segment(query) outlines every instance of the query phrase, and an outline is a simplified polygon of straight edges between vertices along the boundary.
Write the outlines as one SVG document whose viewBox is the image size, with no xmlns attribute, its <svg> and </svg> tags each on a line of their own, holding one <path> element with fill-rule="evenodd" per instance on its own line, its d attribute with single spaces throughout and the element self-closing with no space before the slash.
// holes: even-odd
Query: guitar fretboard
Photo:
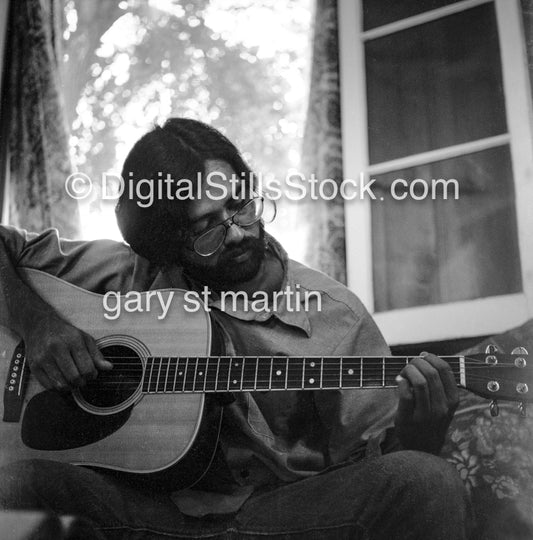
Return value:
<svg viewBox="0 0 533 540">
<path fill-rule="evenodd" d="M 397 386 L 396 377 L 402 369 L 413 357 L 263 357 L 248 357 L 151 357 L 147 359 L 143 380 L 142 389 L 144 393 L 174 393 L 291 390 L 307 390 L 353 388 L 391 388 Z M 462 382 L 461 377 L 461 357 L 440 357 L 449 362 L 458 384 Z"/>
</svg>

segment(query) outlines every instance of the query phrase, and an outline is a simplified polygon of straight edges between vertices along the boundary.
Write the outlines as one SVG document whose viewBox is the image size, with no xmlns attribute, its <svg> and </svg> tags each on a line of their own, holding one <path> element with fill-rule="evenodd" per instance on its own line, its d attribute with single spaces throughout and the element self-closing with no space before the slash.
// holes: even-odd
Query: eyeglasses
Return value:
<svg viewBox="0 0 533 540">
<path fill-rule="evenodd" d="M 225 240 L 229 228 L 234 225 L 241 227 L 249 227 L 256 223 L 261 219 L 264 209 L 264 201 L 263 197 L 255 197 L 246 203 L 238 210 L 224 221 L 211 228 L 194 239 L 193 244 L 193 249 L 198 255 L 206 257 L 212 255 L 221 247 Z M 275 209 L 274 214 L 270 220 L 271 222 L 275 215 Z"/>
</svg>

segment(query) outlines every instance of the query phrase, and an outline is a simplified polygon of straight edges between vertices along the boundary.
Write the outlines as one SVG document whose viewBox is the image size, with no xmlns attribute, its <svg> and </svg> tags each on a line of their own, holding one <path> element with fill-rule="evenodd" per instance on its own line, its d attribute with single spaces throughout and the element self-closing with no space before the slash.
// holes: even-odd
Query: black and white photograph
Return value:
<svg viewBox="0 0 533 540">
<path fill-rule="evenodd" d="M 0 540 L 533 540 L 533 403 L 533 271 L 533 0 L 0 0 Z"/>
</svg>

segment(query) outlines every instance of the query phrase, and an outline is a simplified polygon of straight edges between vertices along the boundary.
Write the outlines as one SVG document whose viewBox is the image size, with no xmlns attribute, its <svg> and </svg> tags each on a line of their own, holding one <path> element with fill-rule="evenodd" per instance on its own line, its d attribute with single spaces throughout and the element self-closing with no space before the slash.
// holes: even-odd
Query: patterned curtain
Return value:
<svg viewBox="0 0 533 540">
<path fill-rule="evenodd" d="M 533 0 L 521 0 L 523 15 L 524 27 L 528 60 L 529 70 L 531 85 L 533 90 Z"/>
<path fill-rule="evenodd" d="M 334 178 L 339 184 L 342 180 L 342 156 L 340 120 L 338 40 L 337 15 L 337 0 L 316 0 L 315 29 L 309 103 L 302 152 L 302 172 L 307 175 L 314 173 L 318 179 Z M 346 256 L 343 200 L 339 199 L 331 201 L 308 201 L 301 213 L 305 218 L 308 227 L 307 234 L 301 238 L 307 237 L 305 259 L 306 263 L 323 271 L 341 282 L 346 283 Z M 533 89 L 533 0 L 521 0 L 531 81 Z"/>
<path fill-rule="evenodd" d="M 340 186 L 343 177 L 340 120 L 339 66 L 338 43 L 337 0 L 317 0 L 314 31 L 313 54 L 309 103 L 302 150 L 302 172 L 308 177 L 313 173 L 319 181 L 328 178 L 334 179 Z M 307 201 L 305 211 L 310 230 L 307 236 L 309 239 L 306 251 L 305 262 L 311 266 L 321 270 L 340 282 L 346 283 L 344 209 L 341 196 L 331 201 L 317 200 Z"/>
<path fill-rule="evenodd" d="M 2 106 L 9 123 L 8 138 L 10 161 L 8 223 L 28 229 L 38 231 L 48 227 L 57 227 L 61 235 L 73 238 L 79 234 L 79 219 L 76 201 L 68 198 L 64 189 L 64 181 L 72 171 L 68 148 L 68 138 L 61 97 L 58 65 L 61 35 L 62 6 L 59 0 L 10 0 L 10 16 L 6 46 L 6 76 L 4 80 L 5 96 Z"/>
</svg>

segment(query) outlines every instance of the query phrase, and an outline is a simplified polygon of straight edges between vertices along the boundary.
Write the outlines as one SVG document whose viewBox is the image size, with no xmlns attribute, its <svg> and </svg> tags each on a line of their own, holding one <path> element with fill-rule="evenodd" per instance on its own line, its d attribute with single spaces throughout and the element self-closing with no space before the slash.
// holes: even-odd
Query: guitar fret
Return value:
<svg viewBox="0 0 533 540">
<path fill-rule="evenodd" d="M 152 358 L 148 357 L 145 364 L 144 368 L 143 379 L 143 386 L 142 391 L 146 394 L 149 390 L 150 380 L 149 376 L 147 377 L 149 366 L 151 367 L 152 365 Z"/>
<path fill-rule="evenodd" d="M 163 357 L 159 357 L 159 367 L 158 371 L 157 388 L 156 392 L 160 393 L 164 392 L 164 359 Z"/>
<path fill-rule="evenodd" d="M 212 357 L 207 357 L 206 360 L 207 363 L 204 384 L 204 391 L 208 392 L 212 392 L 216 391 L 216 381 L 218 369 L 218 358 Z"/>
<path fill-rule="evenodd" d="M 363 371 L 363 358 L 361 358 L 360 365 L 360 383 L 359 385 L 362 389 L 363 385 L 364 374 Z"/>
<path fill-rule="evenodd" d="M 205 358 L 205 370 L 203 386 L 203 392 L 207 391 L 206 390 L 206 387 L 207 377 L 209 365 L 208 358 Z"/>
<path fill-rule="evenodd" d="M 290 389 L 297 389 L 301 388 L 303 377 L 303 358 L 299 357 L 291 357 L 288 361 L 287 388 Z"/>
<path fill-rule="evenodd" d="M 160 391 L 159 386 L 160 377 L 161 373 L 162 359 L 163 358 L 159 357 L 159 366 L 158 370 L 157 379 L 155 387 L 156 387 L 156 392 L 158 392 Z"/>
<path fill-rule="evenodd" d="M 308 389 L 313 388 L 319 388 L 319 369 L 318 362 L 316 358 L 304 358 L 304 369 L 305 373 L 304 382 L 304 388 Z"/>
<path fill-rule="evenodd" d="M 193 362 L 194 366 L 193 367 L 193 381 L 191 391 L 196 391 L 196 385 L 197 371 L 198 363 L 198 359 L 196 356 L 196 362 Z"/>
<path fill-rule="evenodd" d="M 272 389 L 272 381 L 273 363 L 273 357 L 271 357 L 270 362 L 270 368 L 269 385 L 269 389 Z"/>
<path fill-rule="evenodd" d="M 205 387 L 207 363 L 207 359 L 204 357 L 197 357 L 197 362 L 196 367 L 194 389 L 196 392 L 200 392 L 205 391 Z"/>
<path fill-rule="evenodd" d="M 221 357 L 219 360 L 219 368 L 217 382 L 217 391 L 223 391 L 227 392 L 229 388 L 229 373 L 231 358 L 229 357 Z"/>
<path fill-rule="evenodd" d="M 343 388 L 343 375 L 344 371 L 343 366 L 343 357 L 340 357 L 340 380 L 339 387 L 342 388 Z"/>
<path fill-rule="evenodd" d="M 167 386 L 168 379 L 170 366 L 170 358 L 167 357 L 166 360 L 166 369 L 165 380 L 164 385 L 163 392 L 167 392 L 168 391 Z"/>
<path fill-rule="evenodd" d="M 185 357 L 185 364 L 183 372 L 183 380 L 182 391 L 185 392 L 187 391 L 187 379 L 189 376 L 189 370 L 188 372 L 189 364 L 189 357 Z"/>
<path fill-rule="evenodd" d="M 172 388 L 172 392 L 176 392 L 176 379 L 178 372 L 178 367 L 179 359 L 177 358 L 173 358 L 174 370 L 174 374 Z"/>
<path fill-rule="evenodd" d="M 272 357 L 272 373 L 271 388 L 276 389 L 286 389 L 287 366 L 287 362 L 286 358 L 282 357 Z"/>
<path fill-rule="evenodd" d="M 183 392 L 185 388 L 185 371 L 187 363 L 187 358 L 179 358 L 177 369 L 177 377 L 176 381 L 177 385 L 177 390 L 175 391 L 182 392 Z M 178 382 L 179 384 L 179 390 L 178 387 Z"/>
<path fill-rule="evenodd" d="M 195 368 L 195 363 L 192 357 L 188 357 L 185 371 L 184 392 L 194 392 Z"/>
<path fill-rule="evenodd" d="M 285 366 L 285 389 L 287 389 L 288 385 L 288 375 L 289 361 L 289 357 L 286 357 Z"/>
<path fill-rule="evenodd" d="M 258 389 L 257 388 L 257 377 L 258 371 L 259 359 L 260 358 L 256 357 L 255 375 L 254 382 L 254 390 Z"/>
<path fill-rule="evenodd" d="M 220 366 L 220 358 L 218 358 L 217 361 L 217 366 L 215 380 L 215 384 L 214 391 L 216 392 L 218 389 L 218 381 Z"/>
<path fill-rule="evenodd" d="M 269 389 L 269 380 L 270 366 L 270 362 L 267 363 L 267 357 L 258 357 L 258 365 L 256 381 L 256 390 L 265 390 Z"/>
<path fill-rule="evenodd" d="M 324 358 L 322 357 L 320 361 L 320 388 L 323 388 L 323 372 L 324 362 Z"/>
<path fill-rule="evenodd" d="M 342 388 L 357 388 L 361 386 L 360 384 L 361 372 L 362 358 L 350 357 L 343 358 L 342 381 Z"/>
<path fill-rule="evenodd" d="M 385 359 L 386 358 L 382 357 L 382 386 L 385 386 Z"/>
<path fill-rule="evenodd" d="M 242 387 L 241 385 L 241 390 L 251 390 L 255 389 L 256 382 L 257 364 L 257 358 L 251 357 L 244 357 L 243 360 Z"/>
<path fill-rule="evenodd" d="M 341 359 L 338 357 L 327 357 L 322 359 L 323 370 L 322 381 L 322 387 L 331 389 L 340 387 L 341 369 Z"/>
<path fill-rule="evenodd" d="M 242 358 L 238 357 L 232 359 L 230 363 L 230 371 L 228 379 L 228 392 L 230 388 L 237 390 L 242 390 L 243 363 Z"/>
<path fill-rule="evenodd" d="M 398 386 L 395 379 L 399 372 L 398 368 L 402 366 L 401 365 L 403 358 L 398 362 L 390 363 L 385 365 L 385 374 L 384 387 L 393 387 Z M 387 359 L 385 357 L 385 362 Z"/>
<path fill-rule="evenodd" d="M 365 362 L 364 376 L 363 381 L 362 387 L 382 387 L 382 370 L 381 366 L 380 359 L 376 357 L 365 357 L 361 358 L 361 362 Z"/>
<path fill-rule="evenodd" d="M 151 393 L 155 393 L 157 390 L 155 375 L 155 370 L 154 368 L 156 364 L 157 359 L 156 357 L 152 357 L 152 364 L 150 374 L 150 379 L 148 392 Z"/>
</svg>

